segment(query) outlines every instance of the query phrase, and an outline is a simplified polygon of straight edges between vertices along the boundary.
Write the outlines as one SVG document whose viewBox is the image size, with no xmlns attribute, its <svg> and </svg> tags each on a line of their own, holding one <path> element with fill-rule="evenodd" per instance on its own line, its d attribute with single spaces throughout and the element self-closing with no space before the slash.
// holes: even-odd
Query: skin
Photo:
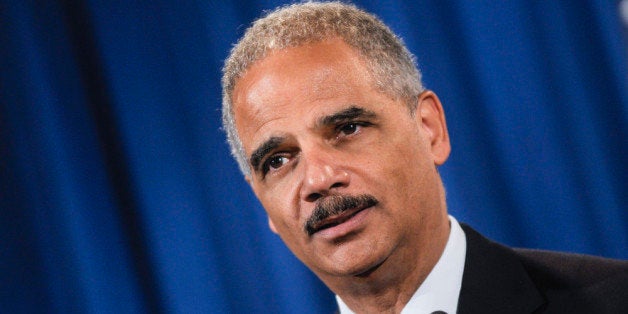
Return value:
<svg viewBox="0 0 628 314">
<path fill-rule="evenodd" d="M 419 95 L 416 112 L 412 114 L 403 100 L 397 100 L 377 90 L 363 58 L 342 40 L 334 38 L 321 42 L 275 51 L 252 65 L 236 83 L 233 98 L 236 126 L 248 158 L 255 152 L 251 175 L 246 178 L 267 212 L 271 229 L 280 236 L 292 252 L 356 312 L 399 313 L 442 255 L 449 234 L 449 227 L 443 186 L 436 167 L 446 161 L 451 149 L 442 105 L 434 93 L 428 90 Z M 361 211 L 337 226 L 309 234 L 302 227 L 318 203 L 331 195 L 364 195 L 374 196 L 378 203 Z"/>
</svg>

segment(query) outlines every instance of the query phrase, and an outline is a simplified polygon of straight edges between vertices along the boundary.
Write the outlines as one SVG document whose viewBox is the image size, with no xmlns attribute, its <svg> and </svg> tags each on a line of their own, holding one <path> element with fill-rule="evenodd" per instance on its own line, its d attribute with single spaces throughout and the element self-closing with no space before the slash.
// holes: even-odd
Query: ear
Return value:
<svg viewBox="0 0 628 314">
<path fill-rule="evenodd" d="M 268 221 L 269 227 L 273 233 L 278 234 L 278 232 L 275 226 L 270 217 L 269 216 Z"/>
<path fill-rule="evenodd" d="M 270 217 L 268 217 L 268 223 L 269 227 L 273 233 L 278 234 L 277 230 L 275 226 Z M 245 178 L 246 182 L 252 187 L 254 192 L 255 192 L 255 189 L 253 185 L 252 184 L 252 177 L 251 179 L 250 175 L 246 175 Z"/>
<path fill-rule="evenodd" d="M 434 92 L 428 90 L 421 93 L 418 97 L 418 104 L 416 113 L 416 117 L 426 135 L 430 145 L 431 152 L 434 162 L 437 166 L 442 165 L 447 159 L 451 151 L 451 147 L 443 108 L 441 103 L 437 96 Z"/>
<path fill-rule="evenodd" d="M 253 190 L 254 194 L 255 192 L 255 186 L 253 186 L 253 182 L 250 175 L 246 175 L 245 177 L 244 175 L 244 180 L 250 185 Z M 269 216 L 268 218 L 268 226 L 272 232 L 277 233 L 277 228 L 275 228 L 275 225 L 272 220 L 271 221 Z"/>
</svg>

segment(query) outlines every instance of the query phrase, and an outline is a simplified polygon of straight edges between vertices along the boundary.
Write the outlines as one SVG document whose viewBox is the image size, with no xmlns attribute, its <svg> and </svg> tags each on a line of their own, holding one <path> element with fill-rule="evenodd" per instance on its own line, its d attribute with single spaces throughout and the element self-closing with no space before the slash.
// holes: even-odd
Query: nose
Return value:
<svg viewBox="0 0 628 314">
<path fill-rule="evenodd" d="M 334 156 L 320 152 L 314 153 L 311 152 L 307 157 L 303 159 L 305 171 L 301 193 L 301 198 L 307 202 L 313 202 L 322 197 L 326 196 L 339 189 L 348 186 L 350 177 L 348 172 L 343 168 Z"/>
</svg>

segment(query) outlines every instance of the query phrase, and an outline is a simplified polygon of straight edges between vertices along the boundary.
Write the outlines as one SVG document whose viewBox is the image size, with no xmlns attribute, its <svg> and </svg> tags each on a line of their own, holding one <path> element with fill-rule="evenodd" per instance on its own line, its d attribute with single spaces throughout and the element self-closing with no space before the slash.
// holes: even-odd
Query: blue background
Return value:
<svg viewBox="0 0 628 314">
<path fill-rule="evenodd" d="M 220 81 L 222 63 L 231 46 L 257 16 L 284 1 L 0 1 L 0 313 L 325 313 L 334 311 L 333 295 L 268 230 L 265 214 L 231 159 L 220 126 Z M 628 77 L 626 29 L 619 16 L 618 1 L 404 1 L 354 2 L 379 16 L 402 38 L 416 55 L 427 86 L 440 96 L 446 111 L 453 149 L 449 162 L 440 169 L 445 182 L 450 213 L 492 238 L 509 245 L 593 254 L 628 259 Z"/>
</svg>

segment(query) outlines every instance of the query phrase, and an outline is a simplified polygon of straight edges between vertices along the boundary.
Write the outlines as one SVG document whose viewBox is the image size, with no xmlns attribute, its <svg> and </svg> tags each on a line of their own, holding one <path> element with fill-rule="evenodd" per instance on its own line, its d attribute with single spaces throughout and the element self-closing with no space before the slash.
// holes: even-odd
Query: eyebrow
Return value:
<svg viewBox="0 0 628 314">
<path fill-rule="evenodd" d="M 256 149 L 252 153 L 249 161 L 254 170 L 254 171 L 258 172 L 263 157 L 276 148 L 285 141 L 285 137 L 274 136 L 265 141 Z"/>
<path fill-rule="evenodd" d="M 358 118 L 372 118 L 376 116 L 374 112 L 355 106 L 351 106 L 351 107 L 341 110 L 333 114 L 326 116 L 322 117 L 316 122 L 319 127 L 325 126 L 334 125 L 342 122 L 354 120 Z"/>
</svg>

